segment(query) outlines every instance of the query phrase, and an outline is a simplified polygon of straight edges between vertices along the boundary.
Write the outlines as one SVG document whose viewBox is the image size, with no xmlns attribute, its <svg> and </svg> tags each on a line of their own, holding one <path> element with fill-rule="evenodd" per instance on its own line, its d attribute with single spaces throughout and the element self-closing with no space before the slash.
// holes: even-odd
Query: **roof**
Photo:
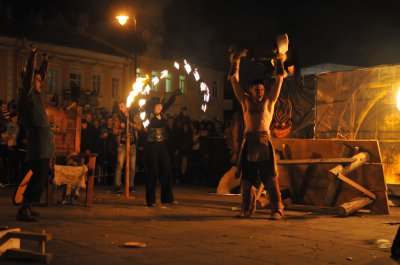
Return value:
<svg viewBox="0 0 400 265">
<path fill-rule="evenodd" d="M 358 69 L 363 67 L 346 65 L 327 63 L 322 63 L 324 64 L 320 64 L 307 67 L 301 69 L 301 74 L 305 76 L 308 75 L 313 75 L 322 73 L 327 72 L 332 72 L 345 71 Z"/>
</svg>

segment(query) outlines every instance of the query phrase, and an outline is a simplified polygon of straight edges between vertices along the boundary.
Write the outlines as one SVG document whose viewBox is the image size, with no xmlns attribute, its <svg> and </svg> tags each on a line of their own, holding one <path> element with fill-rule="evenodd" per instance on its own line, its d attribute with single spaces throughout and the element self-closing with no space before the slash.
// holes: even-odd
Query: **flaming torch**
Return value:
<svg viewBox="0 0 400 265">
<path fill-rule="evenodd" d="M 397 109 L 400 110 L 400 88 L 397 92 L 397 102 L 396 100 Z"/>
</svg>

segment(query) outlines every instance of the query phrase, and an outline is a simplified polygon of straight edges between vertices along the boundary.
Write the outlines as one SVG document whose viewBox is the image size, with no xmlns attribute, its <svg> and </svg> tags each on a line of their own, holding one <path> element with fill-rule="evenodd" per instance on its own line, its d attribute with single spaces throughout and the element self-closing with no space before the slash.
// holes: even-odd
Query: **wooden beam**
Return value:
<svg viewBox="0 0 400 265">
<path fill-rule="evenodd" d="M 348 202 L 341 204 L 336 210 L 338 215 L 342 217 L 344 217 L 348 216 L 353 213 L 374 202 L 375 201 L 370 198 L 366 197 L 358 197 Z"/>
<path fill-rule="evenodd" d="M 337 198 L 339 194 L 341 186 L 341 181 L 334 175 L 332 178 L 327 190 L 324 201 L 324 205 L 333 207 L 336 203 Z M 353 155 L 354 151 L 354 148 L 346 144 L 342 144 L 341 156 L 345 158 L 348 158 Z M 337 166 L 332 169 L 340 168 L 343 168 L 342 164 Z"/>
<path fill-rule="evenodd" d="M 339 173 L 338 176 L 339 179 L 351 186 L 360 191 L 371 198 L 375 200 L 376 200 L 376 195 L 371 192 L 362 186 L 355 182 L 350 179 L 342 174 Z"/>
<path fill-rule="evenodd" d="M 358 159 L 354 158 L 318 158 L 314 159 L 287 159 L 277 160 L 277 164 L 282 165 L 289 165 L 296 164 L 294 165 L 307 164 L 339 164 L 352 163 L 356 161 Z"/>
<path fill-rule="evenodd" d="M 5 237 L 11 238 L 15 238 L 31 240 L 46 241 L 48 241 L 52 239 L 52 235 L 50 234 L 44 234 L 32 232 L 11 231 L 6 234 Z"/>
<path fill-rule="evenodd" d="M 2 255 L 6 258 L 24 260 L 32 260 L 37 261 L 48 264 L 51 262 L 52 256 L 50 253 L 42 253 L 30 250 L 22 249 L 9 249 Z"/>
<path fill-rule="evenodd" d="M 361 152 L 351 157 L 357 160 L 346 166 L 340 165 L 339 165 L 331 169 L 330 172 L 335 175 L 337 175 L 340 173 L 346 175 L 353 171 L 357 169 L 366 163 L 370 160 L 370 156 L 369 153 L 365 152 Z"/>
<path fill-rule="evenodd" d="M 328 214 L 336 214 L 336 210 L 335 207 L 318 206 L 306 205 L 300 205 L 295 204 L 286 206 L 285 205 L 285 209 L 288 210 L 300 211 L 307 212 L 312 212 Z"/>
<path fill-rule="evenodd" d="M 76 110 L 77 112 L 76 120 L 75 137 L 75 151 L 76 153 L 80 153 L 81 137 L 82 116 L 82 107 L 80 106 L 78 106 Z"/>
</svg>

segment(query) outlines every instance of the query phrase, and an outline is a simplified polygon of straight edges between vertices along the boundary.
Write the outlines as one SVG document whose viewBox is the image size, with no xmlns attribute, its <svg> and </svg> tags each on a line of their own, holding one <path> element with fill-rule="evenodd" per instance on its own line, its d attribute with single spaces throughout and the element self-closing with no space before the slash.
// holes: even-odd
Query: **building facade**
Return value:
<svg viewBox="0 0 400 265">
<path fill-rule="evenodd" d="M 63 101 L 71 101 L 77 96 L 80 103 L 101 106 L 111 110 L 113 105 L 121 101 L 125 101 L 132 87 L 133 73 L 133 64 L 131 59 L 121 55 L 112 55 L 84 48 L 69 47 L 45 42 L 38 42 L 39 51 L 38 62 L 42 53 L 48 53 L 50 63 L 48 79 L 43 91 L 46 101 L 50 100 L 56 93 Z M 179 88 L 183 93 L 169 111 L 173 114 L 178 114 L 182 107 L 187 107 L 190 116 L 195 119 L 210 119 L 214 118 L 222 120 L 224 107 L 223 88 L 225 76 L 223 72 L 201 67 L 197 67 L 202 80 L 196 81 L 192 73 L 188 74 L 182 69 L 183 63 L 183 58 L 178 62 L 182 65 L 179 70 L 174 67 L 174 62 L 150 57 L 138 56 L 137 61 L 137 76 L 143 76 L 148 75 L 150 79 L 156 76 L 160 77 L 161 71 L 168 70 L 168 75 L 160 81 L 157 86 L 153 86 L 149 96 L 159 96 L 168 98 L 169 94 Z M 0 36 L 0 60 L 4 63 L 0 64 L 0 79 L 2 86 L 0 90 L 0 99 L 8 101 L 16 98 L 18 88 L 21 84 L 20 75 L 25 64 L 29 42 L 19 38 Z M 205 82 L 210 89 L 210 101 L 206 112 L 202 112 L 203 95 L 200 91 L 200 81 Z M 193 69 L 197 66 L 192 65 Z"/>
</svg>

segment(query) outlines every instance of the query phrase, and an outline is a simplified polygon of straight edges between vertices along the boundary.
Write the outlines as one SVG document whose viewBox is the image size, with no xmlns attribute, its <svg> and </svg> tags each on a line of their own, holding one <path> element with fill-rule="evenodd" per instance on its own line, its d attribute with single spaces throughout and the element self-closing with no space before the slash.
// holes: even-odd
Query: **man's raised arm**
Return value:
<svg viewBox="0 0 400 265">
<path fill-rule="evenodd" d="M 230 78 L 233 89 L 236 97 L 240 103 L 243 103 L 245 99 L 245 95 L 241 84 L 239 81 L 239 74 L 240 58 L 233 58 L 233 56 L 232 54 L 230 59 L 231 63 L 231 67 L 232 71 Z"/>
<path fill-rule="evenodd" d="M 33 80 L 34 72 L 36 57 L 37 48 L 35 43 L 32 43 L 29 48 L 29 52 L 26 64 L 23 75 L 23 87 L 27 90 L 29 90 L 31 88 L 31 84 Z"/>
<path fill-rule="evenodd" d="M 275 62 L 275 69 L 274 74 L 275 78 L 275 82 L 267 96 L 270 101 L 275 103 L 278 99 L 280 93 L 284 78 L 288 75 L 287 74 L 284 70 L 284 68 L 282 72 L 283 65 L 283 61 L 284 62 L 286 58 L 286 54 L 280 54 L 279 53 L 278 58 Z"/>
</svg>

